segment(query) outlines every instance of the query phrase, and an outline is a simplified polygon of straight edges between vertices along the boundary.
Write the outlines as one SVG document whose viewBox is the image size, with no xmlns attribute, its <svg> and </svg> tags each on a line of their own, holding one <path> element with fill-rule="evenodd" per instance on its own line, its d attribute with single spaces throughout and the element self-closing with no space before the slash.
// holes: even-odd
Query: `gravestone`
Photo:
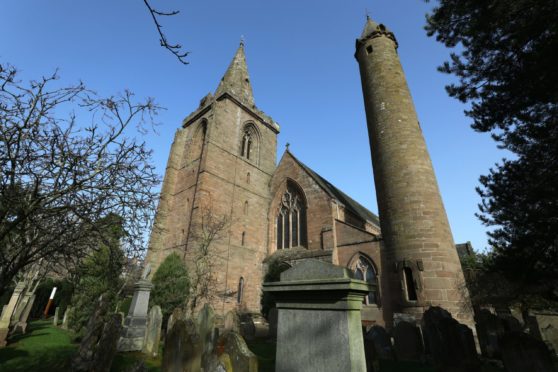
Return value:
<svg viewBox="0 0 558 372">
<path fill-rule="evenodd" d="M 59 307 L 57 307 L 56 306 L 55 311 L 53 318 L 53 326 L 57 326 L 58 325 L 59 315 Z"/>
<path fill-rule="evenodd" d="M 224 351 L 230 358 L 233 371 L 254 372 L 258 372 L 258 360 L 255 354 L 250 351 L 241 335 L 236 332 L 232 331 L 227 333 L 223 336 L 224 340 Z"/>
<path fill-rule="evenodd" d="M 167 330 L 167 334 L 165 338 L 165 345 L 163 355 L 162 370 L 168 372 L 201 371 L 201 362 L 203 351 L 203 343 L 198 332 L 195 324 L 191 319 L 175 318 L 171 329 Z"/>
<path fill-rule="evenodd" d="M 6 307 L 0 320 L 0 348 L 5 347 L 6 345 L 6 339 L 8 335 L 12 315 L 18 303 L 21 294 L 25 288 L 25 282 L 18 282 Z"/>
<path fill-rule="evenodd" d="M 553 362 L 551 353 L 545 343 L 525 333 L 524 332 L 508 332 L 503 335 L 500 340 L 502 359 L 507 372 L 557 372 L 556 367 Z"/>
<path fill-rule="evenodd" d="M 109 372 L 115 355 L 117 351 L 117 344 L 122 327 L 121 314 L 110 314 L 108 323 L 104 321 L 109 303 L 101 295 L 96 304 L 95 310 L 88 322 L 85 333 L 81 341 L 77 352 L 72 359 L 71 368 L 72 372 Z"/>
<path fill-rule="evenodd" d="M 527 321 L 529 326 L 530 334 L 536 338 L 546 343 L 551 347 L 555 354 L 558 354 L 558 313 L 548 311 L 546 312 L 530 312 L 527 318 Z"/>
<path fill-rule="evenodd" d="M 343 371 L 364 371 L 366 367 L 360 313 L 364 296 L 369 293 L 370 287 L 366 282 L 353 279 L 353 275 L 348 269 L 313 259 L 308 259 L 281 273 L 281 281 L 264 283 L 264 291 L 272 295 L 276 301 L 278 312 L 277 348 L 276 357 L 276 371 L 334 372 Z"/>
<path fill-rule="evenodd" d="M 371 327 L 369 331 L 364 336 L 365 343 L 370 345 L 374 360 L 375 359 L 386 359 L 390 360 L 394 357 L 393 353 L 393 349 L 390 336 L 384 328 L 380 326 L 376 325 Z"/>
<path fill-rule="evenodd" d="M 217 338 L 218 333 L 215 327 L 215 322 L 214 311 L 209 304 L 205 304 L 199 313 L 197 318 L 198 330 L 203 346 L 202 364 L 205 370 L 209 362 L 211 354 L 212 355 Z"/>
<path fill-rule="evenodd" d="M 451 314 L 440 307 L 431 307 L 423 314 L 422 325 L 423 337 L 428 350 L 436 366 L 440 369 L 446 371 L 477 371 L 479 366 L 479 361 L 477 353 L 473 334 L 471 329 L 452 318 Z"/>
<path fill-rule="evenodd" d="M 231 310 L 226 313 L 224 323 L 224 330 L 227 331 L 231 331 L 240 332 L 240 321 L 238 315 L 235 311 Z"/>
<path fill-rule="evenodd" d="M 489 358 L 498 358 L 500 354 L 499 338 L 504 332 L 504 328 L 501 319 L 486 309 L 481 309 L 475 313 L 475 321 L 477 330 L 477 334 L 482 355 Z"/>
<path fill-rule="evenodd" d="M 147 324 L 147 314 L 150 292 L 152 288 L 152 284 L 146 279 L 141 279 L 134 285 L 134 293 L 128 314 L 124 322 L 122 334 L 118 342 L 118 351 L 139 351 L 143 349 L 143 344 L 145 339 L 145 335 Z"/>
<path fill-rule="evenodd" d="M 161 335 L 162 321 L 162 312 L 160 306 L 156 305 L 150 309 L 148 315 L 147 330 L 146 330 L 144 343 L 142 352 L 152 357 L 156 357 L 158 354 Z"/>
<path fill-rule="evenodd" d="M 4 306 L 3 304 L 2 311 L 0 317 L 0 319 L 3 317 L 5 312 L 7 308 L 7 304 L 5 304 Z"/>
<path fill-rule="evenodd" d="M 69 316 L 72 308 L 71 306 L 68 306 L 65 311 L 64 314 L 61 327 L 64 329 L 68 329 Z M 122 315 L 121 315 L 121 319 L 123 318 Z M 118 314 L 123 314 L 121 313 L 120 313 Z"/>
<path fill-rule="evenodd" d="M 268 316 L 269 326 L 269 335 L 274 338 L 277 336 L 277 332 L 278 322 L 277 324 L 278 318 L 278 312 L 276 307 L 274 307 L 269 310 Z"/>
<path fill-rule="evenodd" d="M 17 334 L 18 332 L 24 334 L 25 334 L 27 325 L 27 320 L 34 304 L 35 299 L 35 295 L 33 294 L 27 302 L 23 311 L 20 315 L 19 317 L 19 321 L 14 325 L 12 330 L 12 334 Z"/>
<path fill-rule="evenodd" d="M 422 360 L 424 356 L 424 349 L 422 337 L 420 330 L 416 325 L 406 321 L 400 320 L 394 329 L 394 347 L 396 356 L 399 360 L 414 361 Z"/>
</svg>

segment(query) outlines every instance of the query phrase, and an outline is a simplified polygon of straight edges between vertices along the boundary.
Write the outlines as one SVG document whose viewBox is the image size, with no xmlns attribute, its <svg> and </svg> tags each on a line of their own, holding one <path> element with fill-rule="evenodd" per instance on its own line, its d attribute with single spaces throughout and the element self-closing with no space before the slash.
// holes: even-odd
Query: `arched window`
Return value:
<svg viewBox="0 0 558 372">
<path fill-rule="evenodd" d="M 288 184 L 286 192 L 282 196 L 276 221 L 277 243 L 277 249 L 291 248 L 293 247 L 306 246 L 306 208 L 303 197 L 297 189 L 292 185 Z"/>
<path fill-rule="evenodd" d="M 242 232 L 241 241 L 241 245 L 244 246 L 245 244 L 245 239 L 246 233 L 244 232 Z"/>
<path fill-rule="evenodd" d="M 247 124 L 244 128 L 241 138 L 240 149 L 240 155 L 244 158 L 253 162 L 257 162 L 259 146 L 258 135 L 256 128 L 253 124 Z"/>
<path fill-rule="evenodd" d="M 248 213 L 248 201 L 245 201 L 244 206 L 244 215 L 247 215 Z"/>
<path fill-rule="evenodd" d="M 248 172 L 246 178 L 247 185 L 248 184 L 250 184 L 250 172 Z"/>
<path fill-rule="evenodd" d="M 239 305 L 242 301 L 244 284 L 244 280 L 243 277 L 240 277 L 238 285 L 237 298 L 237 302 Z"/>
<path fill-rule="evenodd" d="M 372 263 L 364 256 L 360 255 L 353 265 L 353 268 L 355 279 L 357 279 L 365 281 L 373 286 L 372 289 L 366 297 L 365 296 L 364 303 L 367 305 L 374 304 L 378 304 L 377 285 L 377 277 L 376 272 Z"/>
<path fill-rule="evenodd" d="M 190 159 L 195 160 L 201 157 L 203 148 L 205 142 L 205 138 L 207 130 L 207 124 L 204 120 L 196 130 L 192 139 L 190 151 L 191 156 Z"/>
</svg>

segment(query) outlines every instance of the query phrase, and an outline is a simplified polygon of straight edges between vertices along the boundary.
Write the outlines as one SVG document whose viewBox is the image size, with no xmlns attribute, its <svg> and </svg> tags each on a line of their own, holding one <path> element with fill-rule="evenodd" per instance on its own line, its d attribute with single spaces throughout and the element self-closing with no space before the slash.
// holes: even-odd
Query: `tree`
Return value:
<svg viewBox="0 0 558 372">
<path fill-rule="evenodd" d="M 481 185 L 477 190 L 482 199 L 478 216 L 485 225 L 494 228 L 488 234 L 494 256 L 489 265 L 492 271 L 501 273 L 521 292 L 537 292 L 546 299 L 558 299 L 558 268 L 555 264 L 558 260 L 558 97 L 558 2 L 554 0 L 441 0 L 427 17 L 426 31 L 448 47 L 458 49 L 438 70 L 458 77 L 458 83 L 446 87 L 449 95 L 471 105 L 465 114 L 472 119 L 472 128 L 480 132 L 489 132 L 501 148 L 513 153 L 513 159 L 504 159 L 480 179 Z"/>
<path fill-rule="evenodd" d="M 181 257 L 176 253 L 172 253 L 163 261 L 153 276 L 152 282 L 153 284 L 151 303 L 160 306 L 163 314 L 163 324 L 166 324 L 166 320 L 175 308 L 184 306 L 187 301 L 190 283 L 187 269 Z"/>
<path fill-rule="evenodd" d="M 72 310 L 70 318 L 70 327 L 78 333 L 82 333 L 83 329 L 98 305 L 97 300 L 102 294 L 104 301 L 102 302 L 105 307 L 101 312 L 104 316 L 112 313 L 110 309 L 115 309 L 119 296 L 125 283 L 121 274 L 125 264 L 125 256 L 121 246 L 121 240 L 124 235 L 122 220 L 119 216 L 109 215 L 102 223 L 103 228 L 108 231 L 103 231 L 102 238 L 98 240 L 99 248 L 95 250 L 82 262 L 77 271 L 79 280 L 74 289 L 74 294 L 71 302 Z"/>
<path fill-rule="evenodd" d="M 157 194 L 152 190 L 160 182 L 151 162 L 151 153 L 143 142 L 126 137 L 134 123 L 139 131 L 146 129 L 145 124 L 151 123 L 159 108 L 151 98 L 139 103 L 134 102 L 134 94 L 128 91 L 116 96 L 100 97 L 82 83 L 62 88 L 56 86 L 57 74 L 24 84 L 17 79 L 18 71 L 12 66 L 0 63 L 0 192 L 0 295 L 13 279 L 29 265 L 40 260 L 76 266 L 80 260 L 100 247 L 99 240 L 110 239 L 107 235 L 112 223 L 110 215 L 120 215 L 123 231 L 122 244 L 127 256 L 140 255 L 144 249 L 144 231 L 151 225 Z M 76 113 L 72 109 L 90 114 L 91 124 L 79 126 Z M 65 118 L 61 112 L 69 112 Z"/>
<path fill-rule="evenodd" d="M 198 306 L 203 302 L 208 302 L 213 299 L 217 291 L 215 273 L 217 262 L 221 252 L 217 251 L 214 246 L 216 242 L 223 238 L 229 224 L 227 216 L 217 214 L 210 203 L 206 203 L 200 209 L 199 222 L 192 225 L 192 239 L 193 247 L 191 281 L 190 292 L 188 304 L 188 310 L 190 314 L 194 314 Z"/>
</svg>

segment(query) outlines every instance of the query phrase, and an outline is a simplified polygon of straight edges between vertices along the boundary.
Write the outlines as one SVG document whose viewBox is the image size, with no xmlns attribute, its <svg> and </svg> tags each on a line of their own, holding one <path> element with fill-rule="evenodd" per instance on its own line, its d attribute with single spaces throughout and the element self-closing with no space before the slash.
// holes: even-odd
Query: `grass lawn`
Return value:
<svg viewBox="0 0 558 372">
<path fill-rule="evenodd" d="M 72 333 L 53 326 L 51 320 L 29 322 L 26 335 L 19 335 L 10 339 L 7 347 L 0 350 L 0 372 L 34 371 L 47 372 L 57 372 L 70 370 L 70 361 L 78 346 L 72 343 Z M 153 359 L 139 353 L 119 353 L 115 357 L 111 371 L 116 372 L 123 371 L 139 360 L 144 360 L 150 372 L 156 372 L 160 371 L 161 358 Z"/>
</svg>

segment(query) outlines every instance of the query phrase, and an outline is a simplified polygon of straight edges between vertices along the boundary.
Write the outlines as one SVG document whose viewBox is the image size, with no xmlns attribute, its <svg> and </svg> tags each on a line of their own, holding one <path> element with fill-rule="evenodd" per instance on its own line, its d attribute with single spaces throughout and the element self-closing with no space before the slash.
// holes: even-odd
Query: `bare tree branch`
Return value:
<svg viewBox="0 0 558 372">
<path fill-rule="evenodd" d="M 190 63 L 185 59 L 190 53 L 182 51 L 182 45 L 178 44 L 170 44 L 167 40 L 166 36 L 162 30 L 162 26 L 158 20 L 158 16 L 173 16 L 179 14 L 179 11 L 177 10 L 166 12 L 158 10 L 152 7 L 148 0 L 143 0 L 145 5 L 150 13 L 159 34 L 160 40 L 160 45 L 170 51 L 174 55 L 175 55 L 180 62 L 185 65 Z"/>
</svg>

